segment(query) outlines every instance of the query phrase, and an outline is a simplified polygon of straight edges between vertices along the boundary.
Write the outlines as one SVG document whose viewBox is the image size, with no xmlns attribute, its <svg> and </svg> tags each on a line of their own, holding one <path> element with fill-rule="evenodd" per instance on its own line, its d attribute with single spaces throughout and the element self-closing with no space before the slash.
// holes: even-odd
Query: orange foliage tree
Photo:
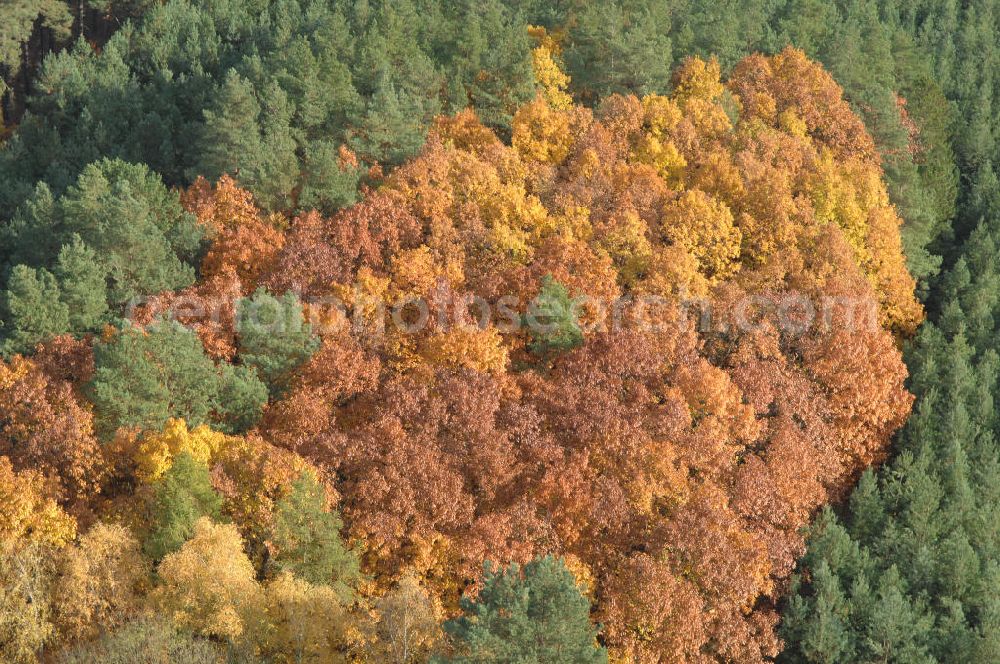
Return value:
<svg viewBox="0 0 1000 664">
<path fill-rule="evenodd" d="M 101 449 L 94 435 L 91 413 L 80 404 L 69 382 L 48 374 L 37 363 L 15 355 L 9 362 L 0 361 L 0 455 L 7 456 L 17 470 L 28 469 L 41 473 L 49 481 L 52 493 L 63 504 L 72 508 L 78 515 L 100 491 L 106 470 Z M 47 359 L 43 351 L 41 362 Z"/>
<path fill-rule="evenodd" d="M 335 491 L 351 538 L 361 542 L 364 565 L 381 591 L 413 572 L 448 612 L 474 587 L 484 558 L 507 564 L 550 552 L 574 561 L 574 574 L 586 580 L 611 653 L 634 662 L 764 661 L 778 652 L 774 603 L 804 546 L 799 531 L 819 505 L 843 494 L 864 467 L 880 460 L 911 404 L 896 338 L 910 334 L 923 317 L 902 255 L 898 215 L 889 201 L 873 142 L 829 75 L 798 51 L 745 58 L 723 82 L 718 62 L 690 59 L 677 70 L 673 96 L 609 97 L 594 111 L 566 104 L 557 67 L 558 43 L 539 31 L 535 66 L 548 73 L 542 94 L 515 114 L 509 147 L 467 111 L 437 121 L 422 155 L 391 173 L 359 203 L 328 218 L 309 211 L 289 221 L 265 217 L 231 180 L 195 183 L 183 201 L 211 231 L 202 282 L 182 294 L 163 294 L 136 314 L 141 323 L 183 301 L 197 309 L 265 287 L 272 293 L 297 292 L 323 345 L 295 374 L 282 398 L 270 404 L 257 431 L 213 455 L 215 480 L 257 558 L 266 554 L 267 522 L 283 485 L 308 461 Z M 581 340 L 540 358 L 537 332 L 525 329 L 539 294 L 554 281 L 564 288 Z M 232 310 L 219 317 L 173 312 L 196 329 L 215 358 L 234 357 Z M 0 375 L 0 390 L 20 389 L 34 369 L 20 362 Z M 37 398 L 52 400 L 63 393 L 36 387 Z"/>
<path fill-rule="evenodd" d="M 451 611 L 484 560 L 523 561 L 546 551 L 569 557 L 588 581 L 609 649 L 634 662 L 762 661 L 778 652 L 774 602 L 803 547 L 799 531 L 819 505 L 845 492 L 863 467 L 879 460 L 911 406 L 895 336 L 911 334 L 923 315 L 899 244 L 900 219 L 889 202 L 873 143 L 828 73 L 791 48 L 774 57 L 750 56 L 723 83 L 717 62 L 690 59 L 677 71 L 673 97 L 611 97 L 594 111 L 552 103 L 543 93 L 514 118 L 512 147 L 502 144 L 468 111 L 438 121 L 422 156 L 392 173 L 360 203 L 327 220 L 312 212 L 296 218 L 256 278 L 273 292 L 295 289 L 306 303 L 339 302 L 319 316 L 324 346 L 298 373 L 284 398 L 271 406 L 258 433 L 276 445 L 296 451 L 323 470 L 341 496 L 345 523 L 364 546 L 364 563 L 384 588 L 412 569 Z M 522 322 L 547 278 L 566 286 L 585 340 L 544 363 L 533 354 Z M 550 50 L 535 57 L 553 67 Z"/>
</svg>

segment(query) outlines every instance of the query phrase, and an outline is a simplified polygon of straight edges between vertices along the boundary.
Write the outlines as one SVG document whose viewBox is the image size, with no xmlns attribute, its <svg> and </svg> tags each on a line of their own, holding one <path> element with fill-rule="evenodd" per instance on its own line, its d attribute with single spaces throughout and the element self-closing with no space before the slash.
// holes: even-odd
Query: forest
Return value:
<svg viewBox="0 0 1000 664">
<path fill-rule="evenodd" d="M 976 0 L 3 0 L 0 4 L 0 664 L 419 664 L 1000 663 L 1000 81 L 1000 1 Z"/>
</svg>

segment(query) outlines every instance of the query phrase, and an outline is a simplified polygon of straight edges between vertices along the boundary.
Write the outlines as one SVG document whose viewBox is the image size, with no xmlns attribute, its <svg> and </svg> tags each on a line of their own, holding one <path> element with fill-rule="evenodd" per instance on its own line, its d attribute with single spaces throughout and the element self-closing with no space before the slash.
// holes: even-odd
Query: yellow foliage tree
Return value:
<svg viewBox="0 0 1000 664">
<path fill-rule="evenodd" d="M 698 98 L 709 101 L 715 100 L 724 93 L 725 87 L 721 81 L 721 68 L 717 59 L 713 56 L 707 61 L 701 58 L 693 57 L 686 59 L 674 74 L 674 98 L 683 103 L 693 98 Z"/>
<path fill-rule="evenodd" d="M 566 111 L 561 111 L 550 106 L 542 97 L 518 109 L 514 117 L 512 127 L 512 143 L 515 149 L 526 158 L 543 163 L 558 164 L 564 160 L 569 152 L 573 138 L 571 130 L 571 114 Z"/>
<path fill-rule="evenodd" d="M 532 60 L 533 70 L 539 90 L 541 96 L 552 109 L 563 110 L 570 108 L 573 103 L 572 98 L 567 91 L 571 78 L 563 72 L 557 61 L 561 51 L 558 41 L 546 31 L 544 27 L 529 26 L 528 31 L 530 36 L 534 38 L 538 44 L 532 52 Z"/>
<path fill-rule="evenodd" d="M 662 231 L 665 237 L 686 250 L 697 260 L 702 273 L 712 281 L 728 277 L 738 266 L 737 260 L 740 255 L 741 231 L 735 225 L 732 213 L 724 203 L 699 190 L 688 190 L 665 206 L 662 219 Z"/>
<path fill-rule="evenodd" d="M 648 236 L 648 226 L 634 210 L 626 210 L 611 218 L 610 222 L 601 235 L 599 246 L 608 253 L 619 272 L 624 283 L 631 285 L 639 275 L 648 271 L 653 252 L 653 247 Z"/>
<path fill-rule="evenodd" d="M 93 638 L 105 630 L 112 630 L 133 616 L 139 607 L 139 598 L 149 574 L 149 564 L 142 556 L 138 541 L 122 526 L 99 523 L 82 536 L 78 545 L 64 548 L 59 567 L 59 576 L 53 592 L 54 623 L 61 638 L 68 642 Z"/>
<path fill-rule="evenodd" d="M 156 571 L 164 584 L 153 593 L 152 600 L 155 608 L 172 619 L 177 626 L 203 636 L 225 640 L 236 644 L 259 617 L 261 590 L 256 580 L 253 565 L 244 553 L 242 540 L 235 526 L 215 524 L 205 516 L 195 523 L 195 535 L 177 551 L 165 557 Z"/>
<path fill-rule="evenodd" d="M 29 470 L 16 473 L 7 457 L 0 456 L 0 654 L 5 662 L 17 664 L 37 661 L 37 652 L 52 636 L 50 590 L 52 581 L 55 550 L 73 539 L 76 529 L 76 521 L 61 509 L 54 500 L 46 495 L 46 482 L 39 473 Z"/>
<path fill-rule="evenodd" d="M 396 587 L 377 600 L 376 609 L 379 617 L 376 626 L 376 640 L 374 646 L 374 653 L 378 660 L 398 664 L 407 664 L 424 660 L 428 652 L 433 649 L 442 637 L 438 614 L 440 610 L 428 592 L 421 585 L 415 574 L 407 573 L 401 579 Z"/>
<path fill-rule="evenodd" d="M 361 638 L 353 618 L 334 590 L 328 586 L 311 584 L 288 573 L 283 573 L 267 586 L 265 603 L 268 626 L 259 650 L 271 661 L 292 664 L 309 661 L 319 664 L 332 664 L 349 661 L 350 649 Z"/>
<path fill-rule="evenodd" d="M 644 131 L 633 146 L 633 156 L 638 162 L 652 165 L 668 184 L 678 187 L 688 162 L 673 141 L 673 133 L 684 116 L 677 102 L 670 98 L 658 95 L 650 95 L 642 99 L 644 115 Z"/>
<path fill-rule="evenodd" d="M 0 660 L 7 664 L 36 664 L 39 660 L 39 652 L 54 633 L 49 596 L 52 580 L 52 549 L 36 542 L 22 543 L 18 547 L 7 543 L 0 547 Z"/>
<path fill-rule="evenodd" d="M 186 451 L 197 461 L 209 465 L 220 451 L 234 442 L 235 438 L 218 432 L 203 424 L 189 430 L 185 421 L 178 418 L 171 418 L 161 432 L 147 432 L 139 442 L 134 459 L 140 479 L 146 482 L 156 481 L 170 468 L 176 455 Z"/>
<path fill-rule="evenodd" d="M 75 519 L 63 511 L 52 498 L 47 497 L 44 478 L 34 471 L 28 470 L 16 473 L 7 457 L 0 457 L 0 544 L 34 543 L 58 547 L 66 544 L 75 537 L 76 529 Z"/>
<path fill-rule="evenodd" d="M 462 325 L 434 335 L 426 340 L 422 353 L 423 357 L 433 364 L 466 368 L 482 372 L 501 373 L 507 368 L 508 353 L 501 335 L 494 327 L 483 329 L 473 325 Z"/>
</svg>

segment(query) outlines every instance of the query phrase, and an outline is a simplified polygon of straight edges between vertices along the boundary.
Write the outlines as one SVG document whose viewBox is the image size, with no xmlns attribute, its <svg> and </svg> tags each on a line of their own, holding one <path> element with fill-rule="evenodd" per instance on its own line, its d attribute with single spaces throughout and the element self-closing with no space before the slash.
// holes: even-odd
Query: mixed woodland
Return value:
<svg viewBox="0 0 1000 664">
<path fill-rule="evenodd" d="M 0 663 L 613 663 L 800 662 L 1000 662 L 1000 254 L 1000 3 L 990 0 L 507 0 L 6 0 L 0 11 Z"/>
</svg>

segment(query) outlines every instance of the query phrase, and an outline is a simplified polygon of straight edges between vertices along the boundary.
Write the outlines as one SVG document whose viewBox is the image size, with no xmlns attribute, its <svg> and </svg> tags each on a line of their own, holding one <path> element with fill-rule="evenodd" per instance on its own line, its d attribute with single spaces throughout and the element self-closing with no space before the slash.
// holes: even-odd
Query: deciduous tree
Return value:
<svg viewBox="0 0 1000 664">
<path fill-rule="evenodd" d="M 145 552 L 153 559 L 157 561 L 178 550 L 196 531 L 197 522 L 204 518 L 219 518 L 222 501 L 213 488 L 207 467 L 193 458 L 190 453 L 182 452 L 174 458 L 169 470 L 155 483 L 151 508 L 150 531 L 143 545 Z"/>
<path fill-rule="evenodd" d="M 235 526 L 215 524 L 207 517 L 202 517 L 195 523 L 191 538 L 176 551 L 165 558 L 156 570 L 163 583 L 152 596 L 156 607 L 170 617 L 178 628 L 236 644 L 242 637 L 253 638 L 253 634 L 247 634 L 260 610 L 261 590 L 255 578 L 253 566 L 243 552 L 242 541 Z"/>
</svg>

